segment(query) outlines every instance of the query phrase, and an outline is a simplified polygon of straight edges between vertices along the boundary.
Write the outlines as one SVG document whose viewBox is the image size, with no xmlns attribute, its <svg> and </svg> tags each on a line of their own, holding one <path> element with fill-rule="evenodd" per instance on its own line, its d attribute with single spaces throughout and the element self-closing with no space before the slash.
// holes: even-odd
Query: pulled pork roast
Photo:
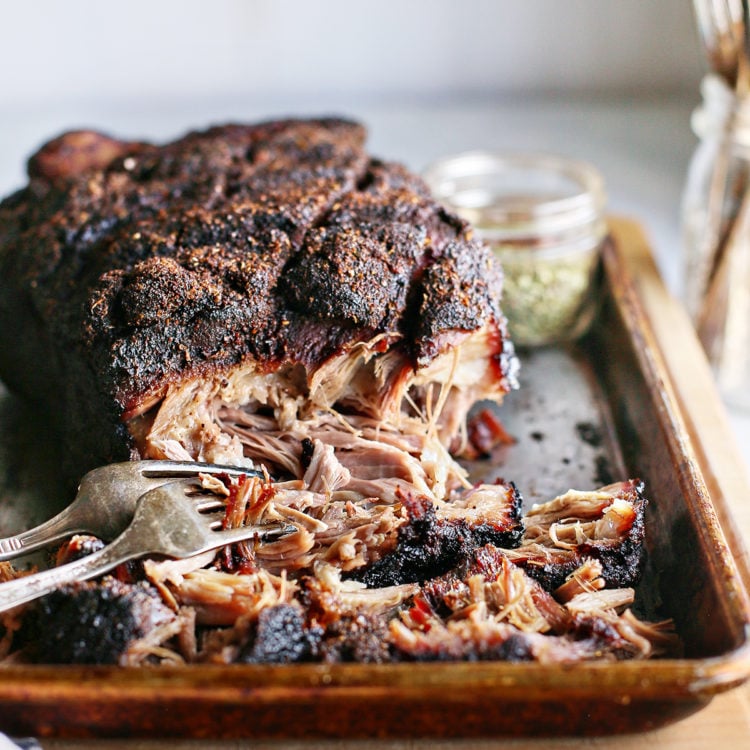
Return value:
<svg viewBox="0 0 750 750">
<path fill-rule="evenodd" d="M 561 662 L 650 656 L 672 646 L 664 626 L 641 623 L 630 610 L 640 569 L 645 502 L 639 482 L 625 482 L 594 492 L 570 492 L 523 515 L 521 497 L 512 482 L 473 485 L 454 455 L 484 455 L 508 437 L 488 412 L 474 427 L 466 426 L 469 409 L 480 399 L 497 403 L 516 385 L 517 363 L 500 308 L 502 271 L 468 225 L 433 201 L 421 180 L 400 166 L 371 159 L 364 149 L 364 129 L 352 122 L 326 119 L 215 127 L 163 146 L 119 141 L 91 132 L 69 133 L 43 147 L 29 162 L 29 185 L 0 204 L 0 375 L 13 389 L 41 401 L 61 426 L 70 476 L 75 479 L 91 467 L 122 458 L 195 459 L 263 470 L 208 486 L 225 498 L 227 527 L 283 519 L 295 532 L 262 544 L 242 543 L 188 560 L 148 560 L 122 567 L 99 581 L 75 585 L 0 617 L 0 659 L 106 663 L 366 661 L 497 659 Z M 99 542 L 79 537 L 58 551 L 59 562 L 90 552 Z M 6 565 L 0 575 L 21 575 Z"/>
<path fill-rule="evenodd" d="M 486 246 L 473 237 L 471 226 L 434 202 L 422 181 L 399 165 L 374 160 L 364 151 L 365 129 L 344 120 L 323 119 L 216 127 L 162 146 L 120 141 L 92 132 L 70 132 L 44 146 L 29 162 L 29 185 L 0 203 L 0 377 L 12 388 L 43 403 L 62 429 L 68 468 L 73 481 L 95 466 L 128 457 L 194 459 L 251 466 L 265 464 L 275 476 L 297 477 L 312 456 L 316 481 L 360 493 L 384 479 L 406 479 L 431 497 L 441 498 L 465 477 L 446 453 L 467 444 L 466 412 L 478 398 L 499 402 L 515 383 L 517 364 L 499 305 L 503 273 Z M 333 475 L 319 442 L 336 453 Z"/>
</svg>

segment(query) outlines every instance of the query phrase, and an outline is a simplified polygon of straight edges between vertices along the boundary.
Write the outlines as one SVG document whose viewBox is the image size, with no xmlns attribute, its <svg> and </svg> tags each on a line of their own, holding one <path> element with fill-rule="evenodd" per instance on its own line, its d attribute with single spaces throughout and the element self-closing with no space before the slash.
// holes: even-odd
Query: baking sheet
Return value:
<svg viewBox="0 0 750 750">
<path fill-rule="evenodd" d="M 669 723 L 702 708 L 716 693 L 746 680 L 750 671 L 747 637 L 750 618 L 745 573 L 735 565 L 736 550 L 727 540 L 718 519 L 724 515 L 721 498 L 713 497 L 703 476 L 711 469 L 696 456 L 686 416 L 628 271 L 629 235 L 615 233 L 616 242 L 605 253 L 600 313 L 593 333 L 576 347 L 523 352 L 523 388 L 509 399 L 499 413 L 514 442 L 488 461 L 471 465 L 476 479 L 501 475 L 516 482 L 529 505 L 571 488 L 586 488 L 635 475 L 645 478 L 651 502 L 647 514 L 648 570 L 638 594 L 641 605 L 673 616 L 686 647 L 685 658 L 563 666 L 492 662 L 469 664 L 233 666 L 142 669 L 25 666 L 5 667 L 0 680 L 0 727 L 18 734 L 184 736 L 443 736 L 560 734 L 605 734 L 643 730 Z M 39 438 L 45 419 L 7 395 L 0 399 L 2 479 L 1 528 L 6 531 L 42 517 L 68 499 L 55 496 L 55 437 Z"/>
<path fill-rule="evenodd" d="M 504 427 L 515 442 L 498 450 L 490 461 L 478 462 L 469 465 L 473 479 L 491 480 L 500 477 L 513 481 L 521 491 L 526 506 L 551 499 L 570 489 L 590 489 L 628 478 L 605 397 L 585 353 L 578 347 L 571 345 L 522 350 L 518 352 L 522 364 L 520 389 L 509 396 L 497 413 Z"/>
</svg>

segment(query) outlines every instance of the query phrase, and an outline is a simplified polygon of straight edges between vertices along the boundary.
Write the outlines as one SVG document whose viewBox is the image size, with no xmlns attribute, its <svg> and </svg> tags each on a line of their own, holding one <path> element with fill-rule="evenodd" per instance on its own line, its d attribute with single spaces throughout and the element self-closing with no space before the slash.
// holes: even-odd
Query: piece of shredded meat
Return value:
<svg viewBox="0 0 750 750">
<path fill-rule="evenodd" d="M 55 648 L 63 660 L 136 664 L 147 663 L 357 661 L 368 662 L 470 660 L 536 661 L 550 664 L 638 658 L 680 653 L 670 621 L 648 622 L 634 615 L 635 590 L 621 582 L 623 569 L 633 578 L 633 532 L 645 504 L 640 482 L 625 482 L 588 493 L 569 492 L 522 515 L 519 492 L 512 484 L 481 485 L 439 501 L 397 488 L 392 503 L 346 490 L 314 492 L 301 479 L 275 483 L 268 477 L 242 475 L 204 481 L 226 500 L 225 525 L 236 526 L 281 518 L 298 530 L 281 539 L 256 545 L 240 544 L 185 560 L 146 560 L 140 567 L 141 583 L 120 583 L 111 579 L 68 587 L 39 602 L 3 616 L 0 643 L 5 660 L 49 660 Z M 127 638 L 98 644 L 94 638 L 83 649 L 60 649 L 59 643 L 76 638 L 82 623 L 116 616 L 130 622 Z M 48 633 L 39 625 L 48 617 L 55 618 L 56 629 Z M 76 554 L 97 545 L 76 543 Z M 6 564 L 6 577 L 17 574 Z M 307 460 L 313 466 L 314 447 Z"/>
</svg>

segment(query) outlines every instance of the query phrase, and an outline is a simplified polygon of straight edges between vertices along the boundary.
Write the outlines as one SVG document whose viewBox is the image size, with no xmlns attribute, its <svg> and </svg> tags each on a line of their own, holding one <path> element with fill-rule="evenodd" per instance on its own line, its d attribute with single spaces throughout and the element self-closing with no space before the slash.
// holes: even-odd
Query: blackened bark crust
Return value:
<svg viewBox="0 0 750 750">
<path fill-rule="evenodd" d="M 161 146 L 121 141 L 93 132 L 68 133 L 44 146 L 29 162 L 29 185 L 0 204 L 0 375 L 10 387 L 43 402 L 63 426 L 77 473 L 98 463 L 129 457 L 130 439 L 121 419 L 183 379 L 223 370 L 251 359 L 271 370 L 286 362 L 314 368 L 341 349 L 382 332 L 395 332 L 415 365 L 428 363 L 449 341 L 447 334 L 495 323 L 502 338 L 505 327 L 498 306 L 502 276 L 486 248 L 473 239 L 470 227 L 434 202 L 420 179 L 402 167 L 372 159 L 364 149 L 365 130 L 356 123 L 330 118 L 215 127 Z M 502 346 L 498 346 L 498 369 L 503 370 Z"/>
</svg>

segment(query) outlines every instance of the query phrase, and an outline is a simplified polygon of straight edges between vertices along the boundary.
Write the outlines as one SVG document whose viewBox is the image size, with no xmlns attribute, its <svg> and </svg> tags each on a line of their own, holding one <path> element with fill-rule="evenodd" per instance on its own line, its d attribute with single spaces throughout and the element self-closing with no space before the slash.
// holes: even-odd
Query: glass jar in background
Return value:
<svg viewBox="0 0 750 750">
<path fill-rule="evenodd" d="M 583 334 L 593 319 L 595 308 L 594 280 L 602 244 L 607 232 L 604 211 L 606 201 L 603 181 L 597 170 L 585 163 L 550 155 L 502 153 L 475 151 L 447 157 L 429 166 L 423 175 L 434 196 L 448 208 L 472 223 L 479 236 L 490 246 L 503 265 L 505 277 L 502 308 L 508 319 L 511 336 L 516 344 L 533 346 L 573 340 Z"/>
<path fill-rule="evenodd" d="M 703 102 L 692 115 L 691 124 L 700 141 L 690 164 L 683 196 L 681 217 L 684 251 L 684 301 L 713 370 L 721 393 L 729 404 L 750 410 L 750 99 L 740 98 L 719 76 L 711 75 L 705 78 L 702 85 Z"/>
</svg>

